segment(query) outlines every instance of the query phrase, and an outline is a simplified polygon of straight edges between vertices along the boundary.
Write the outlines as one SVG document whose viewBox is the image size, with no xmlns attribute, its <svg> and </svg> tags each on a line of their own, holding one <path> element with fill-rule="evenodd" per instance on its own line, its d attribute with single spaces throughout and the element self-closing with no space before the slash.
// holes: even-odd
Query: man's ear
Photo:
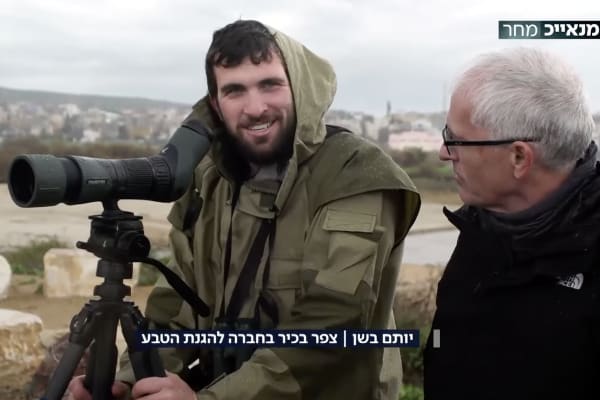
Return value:
<svg viewBox="0 0 600 400">
<path fill-rule="evenodd" d="M 532 147 L 528 144 L 521 141 L 516 141 L 511 146 L 511 151 L 510 155 L 511 159 L 511 163 L 513 168 L 513 174 L 516 179 L 519 179 L 523 177 L 528 173 L 532 166 L 534 161 L 535 156 Z"/>
</svg>

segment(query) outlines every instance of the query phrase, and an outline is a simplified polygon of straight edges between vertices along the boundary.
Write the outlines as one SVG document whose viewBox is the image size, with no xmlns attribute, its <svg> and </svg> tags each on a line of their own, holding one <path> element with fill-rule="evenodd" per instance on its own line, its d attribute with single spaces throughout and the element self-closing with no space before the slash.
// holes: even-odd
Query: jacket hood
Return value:
<svg viewBox="0 0 600 400">
<path fill-rule="evenodd" d="M 299 166 L 313 155 L 326 137 L 326 130 L 323 120 L 324 115 L 332 103 L 337 87 L 337 81 L 333 69 L 329 63 L 315 54 L 297 41 L 282 33 L 272 29 L 277 43 L 281 50 L 287 68 L 293 95 L 297 121 L 295 134 L 293 155 L 289 161 L 287 171 L 275 201 L 275 210 L 281 210 L 288 197 L 297 175 Z"/>
<path fill-rule="evenodd" d="M 300 164 L 312 155 L 323 141 L 326 133 L 323 121 L 324 114 L 329 108 L 334 98 L 337 87 L 336 77 L 332 67 L 328 62 L 315 54 L 297 41 L 282 33 L 272 29 L 278 45 L 281 49 L 288 72 L 294 100 L 297 122 L 295 135 L 294 158 Z"/>
</svg>

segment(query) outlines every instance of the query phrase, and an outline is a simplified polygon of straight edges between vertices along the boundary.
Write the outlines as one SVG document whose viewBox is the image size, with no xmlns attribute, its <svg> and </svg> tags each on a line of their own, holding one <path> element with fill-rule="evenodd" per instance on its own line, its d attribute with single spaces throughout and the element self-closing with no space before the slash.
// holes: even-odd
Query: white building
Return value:
<svg viewBox="0 0 600 400">
<path fill-rule="evenodd" d="M 100 137 L 101 139 L 101 134 L 99 131 L 91 129 L 84 129 L 83 133 L 83 137 L 81 138 L 81 142 L 86 143 L 92 143 L 96 142 Z"/>
<path fill-rule="evenodd" d="M 390 149 L 401 150 L 409 148 L 419 148 L 425 151 L 438 151 L 443 142 L 441 134 L 434 134 L 418 131 L 408 131 L 406 132 L 389 134 L 388 145 Z"/>
<path fill-rule="evenodd" d="M 58 106 L 59 108 L 62 112 L 64 116 L 67 116 L 72 117 L 76 115 L 79 115 L 81 112 L 80 108 L 75 104 L 62 104 Z"/>
<path fill-rule="evenodd" d="M 416 131 L 420 131 L 433 132 L 434 130 L 432 123 L 429 120 L 421 118 L 416 120 L 411 123 L 412 130 Z"/>
</svg>

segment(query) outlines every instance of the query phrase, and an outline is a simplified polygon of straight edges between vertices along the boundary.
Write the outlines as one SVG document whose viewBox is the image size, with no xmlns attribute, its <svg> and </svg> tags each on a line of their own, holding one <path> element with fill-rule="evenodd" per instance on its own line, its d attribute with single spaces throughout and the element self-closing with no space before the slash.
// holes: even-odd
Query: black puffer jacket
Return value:
<svg viewBox="0 0 600 400">
<path fill-rule="evenodd" d="M 527 218 L 504 220 L 484 210 L 472 207 L 463 207 L 455 213 L 444 210 L 447 217 L 460 231 L 457 245 L 438 286 L 437 307 L 432 329 L 439 330 L 439 347 L 433 348 L 433 335 L 430 335 L 425 352 L 425 396 L 427 400 L 448 399 L 600 399 L 600 164 L 596 163 L 595 145 L 593 143 L 587 154 L 565 185 L 534 213 L 529 212 Z"/>
</svg>

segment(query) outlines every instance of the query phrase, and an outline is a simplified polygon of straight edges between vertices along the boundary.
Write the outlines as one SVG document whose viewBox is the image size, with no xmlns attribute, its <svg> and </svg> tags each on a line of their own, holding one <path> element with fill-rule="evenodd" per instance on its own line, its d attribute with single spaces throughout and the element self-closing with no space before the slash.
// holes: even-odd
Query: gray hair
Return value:
<svg viewBox="0 0 600 400">
<path fill-rule="evenodd" d="M 594 122 L 585 97 L 580 79 L 572 68 L 559 58 L 551 54 L 537 49 L 527 48 L 517 48 L 482 55 L 475 64 L 462 74 L 456 86 L 456 92 L 460 91 L 472 105 L 471 124 L 486 129 L 494 139 L 525 138 L 539 140 L 533 145 L 543 165 L 553 169 L 561 169 L 569 167 L 576 161 L 583 156 L 592 139 L 594 128 Z"/>
</svg>

